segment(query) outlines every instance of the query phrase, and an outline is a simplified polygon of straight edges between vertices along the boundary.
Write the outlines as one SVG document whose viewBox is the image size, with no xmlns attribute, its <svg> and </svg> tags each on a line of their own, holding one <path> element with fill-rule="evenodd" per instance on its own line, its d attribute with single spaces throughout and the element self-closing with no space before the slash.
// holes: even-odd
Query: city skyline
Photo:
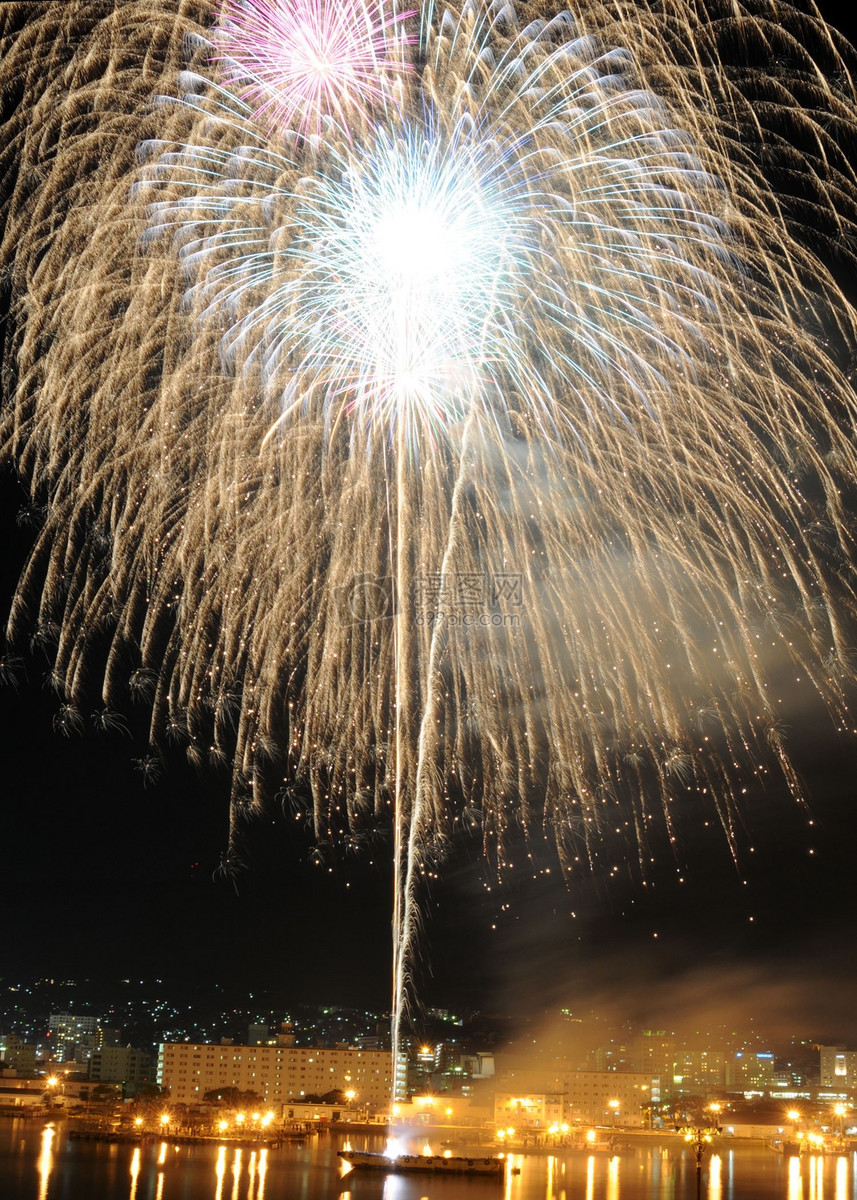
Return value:
<svg viewBox="0 0 857 1200">
<path fill-rule="evenodd" d="M 493 1118 L 498 1130 L 523 1125 L 543 1134 L 552 1121 L 608 1123 L 667 1128 L 713 1110 L 752 1137 L 751 1125 L 799 1120 L 824 1123 L 832 1110 L 845 1117 L 857 1097 L 857 1051 L 843 1042 L 822 1043 L 797 1036 L 779 1044 L 757 1026 L 742 1030 L 725 1026 L 692 1032 L 613 1024 L 602 1013 L 564 1010 L 553 1012 L 551 1024 L 534 1020 L 517 1025 L 478 1018 L 464 1019 L 449 1010 L 434 1011 L 419 1038 L 405 1045 L 407 1069 L 397 1070 L 397 1100 L 413 1105 L 412 1118 L 438 1100 L 447 1119 L 473 1108 L 474 1119 Z M 194 1007 L 170 1002 L 165 981 L 121 981 L 110 1008 L 99 1008 L 88 981 L 30 981 L 11 987 L 0 984 L 0 1051 L 7 1089 L 24 1089 L 32 1104 L 43 1091 L 58 1088 L 69 1104 L 92 1098 L 90 1087 L 98 1085 L 96 1100 L 111 1102 L 120 1086 L 124 1099 L 158 1100 L 154 1084 L 167 1091 L 160 1108 L 217 1101 L 245 1108 L 251 1094 L 276 1115 L 282 1105 L 355 1102 L 351 1107 L 380 1117 L 389 1112 L 391 1072 L 389 1029 L 382 1014 L 341 1007 L 277 1008 L 274 996 L 221 995 L 221 1011 L 213 1000 L 202 996 Z M 400 1105 L 393 1106 L 392 1118 L 408 1122 Z M 551 1121 L 545 1121 L 545 1104 L 556 1109 Z M 300 1119 L 300 1113 L 282 1110 L 283 1117 Z"/>
<path fill-rule="evenodd" d="M 390 1032 L 386 1013 L 337 1004 L 300 1005 L 272 991 L 247 992 L 236 986 L 180 993 L 170 981 L 129 979 L 100 985 L 91 980 L 18 979 L 17 984 L 0 979 L 0 1050 L 6 1049 L 5 1063 L 27 1050 L 31 1076 L 37 1063 L 67 1064 L 68 1071 L 85 1067 L 95 1049 L 135 1047 L 147 1054 L 161 1043 L 215 1046 L 290 1046 L 333 1049 L 347 1047 L 389 1051 Z M 611 1072 L 650 1069 L 657 1059 L 659 1076 L 686 1054 L 689 1069 L 672 1071 L 681 1091 L 695 1090 L 694 1073 L 713 1076 L 706 1085 L 740 1093 L 746 1069 L 767 1071 L 779 1087 L 803 1085 L 821 1068 L 821 1086 L 830 1086 L 836 1073 L 848 1075 L 848 1089 L 857 1088 L 857 1049 L 841 1038 L 825 1040 L 807 1036 L 806 1030 L 784 1037 L 752 1016 L 743 1022 L 642 1026 L 611 1011 L 562 1008 L 514 1019 L 479 1013 L 462 1014 L 448 1008 L 427 1010 L 419 1035 L 409 1040 L 409 1057 L 423 1073 L 435 1073 L 441 1059 L 503 1055 L 521 1069 L 537 1068 L 538 1064 L 560 1059 L 576 1070 Z"/>
</svg>

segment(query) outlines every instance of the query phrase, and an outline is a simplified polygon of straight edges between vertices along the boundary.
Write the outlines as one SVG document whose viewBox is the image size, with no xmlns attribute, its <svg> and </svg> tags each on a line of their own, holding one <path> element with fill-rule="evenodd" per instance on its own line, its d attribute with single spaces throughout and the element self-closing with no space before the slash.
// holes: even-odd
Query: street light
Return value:
<svg viewBox="0 0 857 1200">
<path fill-rule="evenodd" d="M 643 1099 L 644 1102 L 641 1111 L 641 1115 L 645 1118 L 645 1122 L 650 1132 L 653 1128 L 652 1103 L 652 1097 L 644 1095 Z M 643 1093 L 649 1092 L 649 1085 L 643 1083 L 640 1088 Z M 644 1101 L 648 1101 L 647 1105 Z"/>
<path fill-rule="evenodd" d="M 692 1145 L 695 1153 L 697 1174 L 697 1191 L 699 1191 L 702 1163 L 705 1150 L 720 1132 L 719 1125 L 717 1121 L 721 1108 L 720 1104 L 715 1102 L 709 1105 L 709 1109 L 715 1117 L 715 1124 L 707 1126 L 687 1126 L 681 1130 L 685 1142 Z"/>
<path fill-rule="evenodd" d="M 839 1119 L 839 1133 L 840 1139 L 844 1140 L 845 1132 L 845 1119 L 848 1109 L 847 1105 L 840 1103 L 834 1106 L 834 1113 Z"/>
<path fill-rule="evenodd" d="M 695 1152 L 697 1172 L 701 1171 L 702 1161 L 705 1149 L 713 1140 L 713 1133 L 710 1129 L 695 1128 L 693 1129 L 687 1129 L 684 1134 L 684 1138 L 685 1142 L 692 1144 Z"/>
<path fill-rule="evenodd" d="M 801 1113 L 797 1110 L 792 1109 L 787 1112 L 787 1118 L 791 1125 L 792 1130 L 791 1147 L 791 1152 L 795 1153 L 799 1151 L 800 1141 L 800 1135 L 798 1132 L 798 1123 L 801 1118 Z"/>
<path fill-rule="evenodd" d="M 612 1113 L 612 1124 L 615 1131 L 616 1119 L 620 1103 L 618 1099 L 612 1099 L 608 1101 L 608 1107 Z"/>
</svg>

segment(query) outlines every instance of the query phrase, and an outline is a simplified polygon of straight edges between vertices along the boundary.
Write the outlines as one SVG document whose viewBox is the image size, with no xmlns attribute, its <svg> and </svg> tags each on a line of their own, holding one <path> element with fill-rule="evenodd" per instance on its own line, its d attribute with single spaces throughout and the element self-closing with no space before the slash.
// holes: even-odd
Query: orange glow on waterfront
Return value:
<svg viewBox="0 0 857 1200">
<path fill-rule="evenodd" d="M 268 1152 L 267 1148 L 263 1148 L 259 1153 L 258 1172 L 258 1183 L 256 1196 L 256 1200 L 264 1200 L 266 1178 L 268 1163 Z"/>
<path fill-rule="evenodd" d="M 709 1170 L 708 1200 L 721 1200 L 722 1196 L 722 1161 L 720 1155 L 714 1154 L 710 1157 Z"/>
<path fill-rule="evenodd" d="M 594 1157 L 590 1155 L 587 1159 L 586 1174 L 586 1187 L 585 1200 L 594 1200 L 595 1170 L 595 1161 Z"/>
<path fill-rule="evenodd" d="M 848 1185 L 849 1172 L 848 1171 L 848 1159 L 843 1156 L 836 1159 L 835 1188 L 835 1200 L 849 1200 Z"/>
<path fill-rule="evenodd" d="M 131 1187 L 129 1195 L 129 1200 L 136 1200 L 136 1196 L 140 1169 L 140 1147 L 135 1147 L 132 1156 L 130 1168 L 131 1182 Z"/>
<path fill-rule="evenodd" d="M 616 1156 L 612 1156 L 608 1164 L 606 1200 L 619 1200 L 620 1190 L 620 1182 L 619 1178 L 620 1166 L 620 1159 Z"/>
<path fill-rule="evenodd" d="M 38 1164 L 38 1170 L 40 1182 L 38 1200 L 47 1200 L 48 1186 L 53 1165 L 53 1143 L 55 1136 L 55 1127 L 50 1124 L 43 1129 L 41 1137 L 41 1149 Z"/>
<path fill-rule="evenodd" d="M 222 1200 L 223 1184 L 225 1172 L 225 1168 L 226 1150 L 224 1146 L 219 1146 L 215 1170 L 216 1182 L 215 1200 Z"/>
</svg>

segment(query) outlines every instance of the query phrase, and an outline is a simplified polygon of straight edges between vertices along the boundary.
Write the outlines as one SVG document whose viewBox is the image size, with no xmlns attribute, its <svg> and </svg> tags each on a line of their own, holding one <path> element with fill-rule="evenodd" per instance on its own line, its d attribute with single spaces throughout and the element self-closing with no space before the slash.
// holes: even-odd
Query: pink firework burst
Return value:
<svg viewBox="0 0 857 1200">
<path fill-rule="evenodd" d="M 414 13 L 385 12 L 383 7 L 368 0 L 224 0 L 219 29 L 220 53 L 214 57 L 220 62 L 226 86 L 233 86 L 270 130 L 280 127 L 303 133 L 318 133 L 326 117 L 336 120 L 346 132 L 355 114 L 365 116 L 369 107 L 384 97 L 389 79 L 409 68 L 402 51 L 413 39 L 406 34 L 403 22 Z"/>
</svg>

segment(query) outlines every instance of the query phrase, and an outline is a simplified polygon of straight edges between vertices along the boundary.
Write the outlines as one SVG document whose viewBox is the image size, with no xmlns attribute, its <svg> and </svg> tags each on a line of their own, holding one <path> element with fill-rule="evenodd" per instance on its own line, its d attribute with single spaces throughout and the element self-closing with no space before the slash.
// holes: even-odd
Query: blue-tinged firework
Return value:
<svg viewBox="0 0 857 1200">
<path fill-rule="evenodd" d="M 406 113 L 386 111 L 355 145 L 330 126 L 307 173 L 300 173 L 301 154 L 260 133 L 244 105 L 222 89 L 185 98 L 182 105 L 196 117 L 209 112 L 214 141 L 163 153 L 155 143 L 146 178 L 173 193 L 150 207 L 154 227 L 174 232 L 202 316 L 228 322 L 221 349 L 231 369 L 259 371 L 266 395 L 282 408 L 281 423 L 313 406 L 391 431 L 402 420 L 411 445 L 479 409 L 479 420 L 491 420 L 511 406 L 585 444 L 593 405 L 628 421 L 625 406 L 656 412 L 656 397 L 667 393 L 713 353 L 718 326 L 729 313 L 741 269 L 724 219 L 723 188 L 696 155 L 691 137 L 672 126 L 666 106 L 636 84 L 631 56 L 584 37 L 554 47 L 552 38 L 568 18 L 515 36 L 486 80 L 475 77 L 494 30 L 478 22 L 430 45 L 433 72 L 447 85 L 441 90 L 424 85 Z M 449 60 L 463 51 L 471 73 L 463 90 Z"/>
</svg>

